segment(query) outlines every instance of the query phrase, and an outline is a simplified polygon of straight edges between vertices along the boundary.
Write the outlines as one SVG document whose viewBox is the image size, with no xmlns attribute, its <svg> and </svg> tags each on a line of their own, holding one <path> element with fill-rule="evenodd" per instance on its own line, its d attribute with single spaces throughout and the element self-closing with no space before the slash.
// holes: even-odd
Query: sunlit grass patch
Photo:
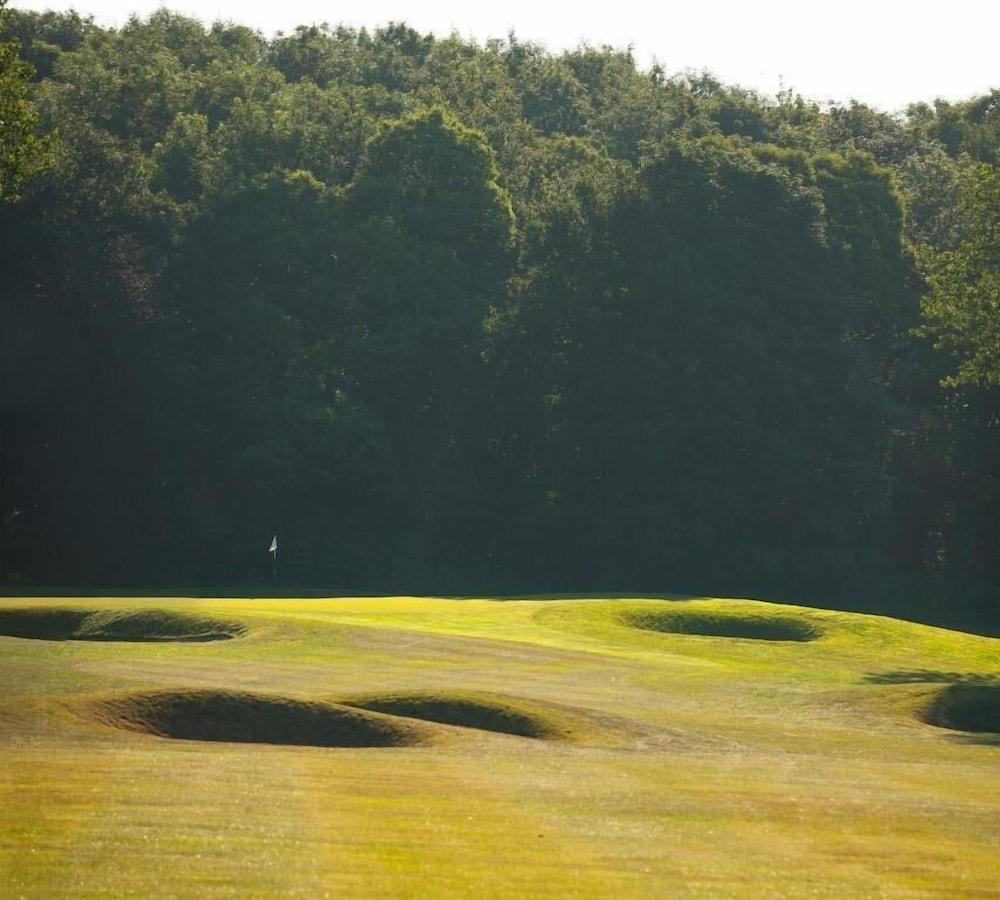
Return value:
<svg viewBox="0 0 1000 900">
<path fill-rule="evenodd" d="M 832 650 L 845 649 L 856 642 L 851 635 L 852 620 L 843 620 L 840 613 L 748 600 L 702 598 L 670 600 L 624 598 L 619 600 L 553 604 L 537 611 L 533 618 L 539 625 L 607 644 L 612 643 L 629 654 L 669 653 L 686 659 L 689 665 L 702 664 L 710 660 L 725 666 L 763 663 L 770 666 L 780 653 L 780 659 L 790 665 L 798 665 L 801 651 L 811 643 L 810 653 L 815 655 L 820 644 Z"/>
</svg>

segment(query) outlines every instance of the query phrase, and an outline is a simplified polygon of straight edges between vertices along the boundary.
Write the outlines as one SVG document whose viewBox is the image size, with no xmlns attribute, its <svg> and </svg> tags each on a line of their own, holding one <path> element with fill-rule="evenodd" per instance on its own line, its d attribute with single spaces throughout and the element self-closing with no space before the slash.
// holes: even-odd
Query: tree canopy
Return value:
<svg viewBox="0 0 1000 900">
<path fill-rule="evenodd" d="M 50 161 L 51 138 L 37 134 L 38 115 L 31 103 L 28 94 L 29 80 L 33 71 L 33 67 L 19 56 L 20 44 L 14 40 L 0 40 L 0 200 L 17 200 L 27 180 L 44 169 Z M 5 25 L 7 0 L 0 0 L 0 29 Z"/>
<path fill-rule="evenodd" d="M 958 361 L 957 371 L 947 379 L 950 385 L 975 384 L 991 387 L 1000 386 L 1000 171 L 984 164 L 968 172 L 964 179 L 957 205 L 961 234 L 953 248 L 928 253 L 926 266 L 929 291 L 924 301 L 925 333 L 934 336 L 940 348 L 954 353 Z"/>
<path fill-rule="evenodd" d="M 855 103 L 823 107 L 789 91 L 770 98 L 699 75 L 639 69 L 627 51 L 586 46 L 555 55 L 514 36 L 482 44 L 421 34 L 398 22 L 373 31 L 315 25 L 269 39 L 231 22 L 208 27 L 166 9 L 110 30 L 74 13 L 5 12 L 0 24 L 0 193 L 21 202 L 0 205 L 0 302 L 6 325 L 0 375 L 2 580 L 9 583 L 252 587 L 269 578 L 265 542 L 282 533 L 283 578 L 294 587 L 408 591 L 699 590 L 845 603 L 905 613 L 906 603 L 951 603 L 987 617 L 996 612 L 1000 490 L 995 458 L 1000 362 L 997 92 L 955 103 L 916 104 L 899 117 Z"/>
</svg>

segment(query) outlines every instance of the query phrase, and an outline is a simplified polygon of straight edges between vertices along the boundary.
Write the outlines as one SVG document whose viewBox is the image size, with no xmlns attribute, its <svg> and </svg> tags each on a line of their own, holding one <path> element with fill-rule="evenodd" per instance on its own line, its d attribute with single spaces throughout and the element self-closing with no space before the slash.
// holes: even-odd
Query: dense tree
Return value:
<svg viewBox="0 0 1000 900">
<path fill-rule="evenodd" d="M 20 46 L 22 59 L 32 67 L 34 80 L 41 80 L 52 76 L 56 60 L 61 52 L 75 50 L 81 45 L 86 35 L 94 27 L 91 17 L 82 17 L 74 11 L 64 13 L 51 11 L 39 14 L 6 9 L 0 19 L 0 40 L 16 42 Z"/>
<path fill-rule="evenodd" d="M 25 181 L 45 168 L 49 161 L 50 140 L 37 135 L 38 116 L 28 98 L 28 80 L 32 71 L 32 67 L 18 56 L 19 44 L 9 40 L 0 40 L 0 200 L 17 199 Z M 0 27 L 4 24 L 6 0 L 0 0 Z"/>
<path fill-rule="evenodd" d="M 913 128 L 926 139 L 936 141 L 943 145 L 952 156 L 966 154 L 978 161 L 996 165 L 1000 162 L 1000 89 L 994 89 L 985 94 L 958 103 L 937 99 L 932 106 L 925 103 L 915 104 L 908 108 L 908 118 Z"/>
<path fill-rule="evenodd" d="M 961 235 L 953 249 L 945 249 L 926 255 L 926 271 L 930 289 L 924 303 L 925 332 L 935 338 L 939 347 L 954 354 L 958 360 L 957 372 L 948 379 L 951 384 L 978 384 L 984 386 L 1000 386 L 1000 170 L 982 165 L 968 173 L 964 180 L 958 207 Z"/>
<path fill-rule="evenodd" d="M 286 585 L 418 590 L 670 589 L 737 591 L 910 612 L 934 598 L 989 616 L 998 573 L 996 208 L 997 105 L 994 93 L 887 114 L 855 102 L 826 108 L 787 91 L 770 98 L 699 75 L 640 70 L 628 52 L 587 46 L 556 55 L 512 35 L 486 44 L 420 34 L 400 23 L 371 31 L 319 25 L 269 39 L 232 23 L 209 27 L 165 10 L 109 30 L 73 13 L 10 13 L 0 24 L 4 151 L 0 189 L 21 202 L 0 204 L 0 299 L 5 325 L 0 363 L 0 501 L 3 580 L 234 588 L 267 580 L 265 541 L 281 532 Z M 35 136 L 58 131 L 58 147 Z"/>
<path fill-rule="evenodd" d="M 844 198 L 830 182 L 834 161 L 797 158 L 799 175 L 718 139 L 667 144 L 644 163 L 638 191 L 620 191 L 609 213 L 589 210 L 577 219 L 588 237 L 574 237 L 557 265 L 566 274 L 554 285 L 549 265 L 532 285 L 526 341 L 548 340 L 549 401 L 552 419 L 546 450 L 550 494 L 560 515 L 560 530 L 583 542 L 592 566 L 605 556 L 612 569 L 599 575 L 613 582 L 625 558 L 632 573 L 653 585 L 667 570 L 692 574 L 713 565 L 715 577 L 731 586 L 792 578 L 798 559 L 807 559 L 816 579 L 856 574 L 860 530 L 881 504 L 886 488 L 879 461 L 880 397 L 866 388 L 878 378 L 878 355 L 865 344 L 873 330 L 865 257 L 846 252 L 841 245 L 879 215 L 878 204 L 889 204 L 888 235 L 892 235 L 892 201 L 874 191 L 855 219 L 835 205 Z M 881 293 L 894 290 L 899 272 L 882 274 Z M 872 259 L 893 248 L 873 246 Z M 553 243 L 545 243 L 545 254 L 558 255 Z"/>
</svg>

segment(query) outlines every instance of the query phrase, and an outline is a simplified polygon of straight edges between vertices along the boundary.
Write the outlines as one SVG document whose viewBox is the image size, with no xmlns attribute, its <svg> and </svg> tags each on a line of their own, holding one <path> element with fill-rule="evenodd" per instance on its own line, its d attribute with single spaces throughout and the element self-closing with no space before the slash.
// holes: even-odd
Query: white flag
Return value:
<svg viewBox="0 0 1000 900">
<path fill-rule="evenodd" d="M 272 539 L 269 549 L 269 552 L 276 553 L 277 549 L 277 539 L 276 534 Z"/>
</svg>

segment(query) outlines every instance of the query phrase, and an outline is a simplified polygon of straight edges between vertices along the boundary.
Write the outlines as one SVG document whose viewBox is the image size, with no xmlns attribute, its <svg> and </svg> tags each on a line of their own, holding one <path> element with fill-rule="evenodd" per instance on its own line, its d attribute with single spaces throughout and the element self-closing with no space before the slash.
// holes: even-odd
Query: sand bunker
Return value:
<svg viewBox="0 0 1000 900">
<path fill-rule="evenodd" d="M 671 610 L 650 610 L 624 613 L 621 620 L 624 624 L 643 630 L 667 633 L 774 641 L 811 641 L 821 636 L 819 629 L 807 622 L 788 616 L 769 616 L 714 612 L 702 612 Z"/>
<path fill-rule="evenodd" d="M 451 692 L 445 693 L 414 693 L 377 694 L 340 701 L 346 705 L 408 718 L 420 719 L 439 723 L 539 739 L 559 739 L 568 737 L 572 730 L 568 720 L 559 715 L 512 698 L 501 698 L 483 694 Z"/>
<path fill-rule="evenodd" d="M 241 624 L 183 613 L 163 610 L 89 610 L 54 608 L 0 609 L 0 635 L 41 640 L 114 641 L 149 642 L 160 641 L 208 641 L 225 640 L 237 637 L 246 631 Z"/>
<path fill-rule="evenodd" d="M 240 692 L 194 690 L 190 691 L 155 691 L 93 701 L 89 710 L 102 723 L 131 731 L 147 733 L 167 738 L 219 742 L 259 743 L 327 747 L 397 747 L 419 743 L 427 736 L 415 726 L 372 713 L 328 703 Z"/>
<path fill-rule="evenodd" d="M 958 731 L 1000 733 L 1000 685 L 992 684 L 958 683 L 949 686 L 938 692 L 930 704 L 922 711 L 921 718 L 929 724 Z"/>
</svg>

